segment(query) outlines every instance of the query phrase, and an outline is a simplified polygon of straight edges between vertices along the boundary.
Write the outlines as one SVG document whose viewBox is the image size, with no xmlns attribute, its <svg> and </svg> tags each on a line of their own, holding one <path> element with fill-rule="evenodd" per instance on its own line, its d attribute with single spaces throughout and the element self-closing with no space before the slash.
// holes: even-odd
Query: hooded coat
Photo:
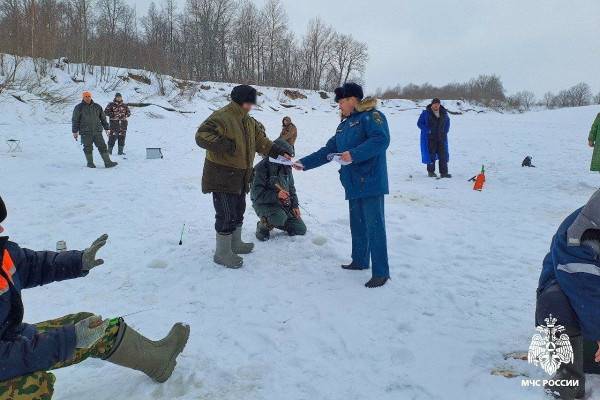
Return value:
<svg viewBox="0 0 600 400">
<path fill-rule="evenodd" d="M 442 106 L 440 106 L 440 111 L 439 132 L 433 132 L 432 130 L 437 121 L 434 121 L 435 116 L 431 108 L 430 104 L 421 114 L 418 120 L 417 125 L 421 131 L 420 142 L 422 161 L 423 164 L 429 164 L 434 162 L 440 157 L 436 154 L 432 160 L 429 150 L 429 146 L 431 135 L 440 135 L 435 139 L 444 141 L 447 156 L 449 160 L 449 152 L 447 135 L 448 135 L 450 128 L 450 119 L 447 110 Z"/>
<path fill-rule="evenodd" d="M 52 365 L 71 359 L 75 351 L 76 338 L 74 325 L 56 329 L 40 334 L 33 325 L 23 323 L 23 308 L 21 300 L 21 290 L 47 284 L 53 282 L 85 276 L 88 272 L 82 270 L 82 251 L 72 251 L 60 253 L 41 251 L 39 252 L 21 248 L 15 243 L 9 241 L 7 237 L 0 237 L 0 268 L 4 271 L 0 273 L 0 382 L 35 372 L 48 370 Z"/>
<path fill-rule="evenodd" d="M 356 110 L 339 124 L 334 136 L 329 139 L 325 146 L 312 154 L 300 160 L 306 170 L 316 168 L 330 161 L 328 156 L 333 153 L 350 152 L 353 162 L 348 165 L 342 165 L 339 170 L 340 180 L 345 190 L 345 198 L 349 200 L 383 195 L 389 193 L 386 155 L 386 151 L 390 143 L 390 137 L 388 124 L 384 114 L 376 109 L 377 99 L 368 97 L 361 101 Z"/>
<path fill-rule="evenodd" d="M 248 192 L 256 153 L 277 157 L 283 154 L 280 148 L 274 145 L 266 136 L 264 126 L 252 117 L 237 103 L 233 102 L 216 111 L 205 120 L 198 129 L 195 137 L 197 145 L 206 150 L 206 155 L 202 180 L 202 193 L 210 193 L 214 192 L 235 194 L 239 195 Z"/>
<path fill-rule="evenodd" d="M 558 229 L 552 240 L 550 250 L 544 259 L 537 291 L 538 295 L 547 288 L 557 283 L 569 300 L 571 306 L 577 315 L 583 336 L 586 340 L 596 341 L 600 340 L 600 261 L 594 251 L 589 247 L 584 245 L 574 246 L 568 246 L 567 233 L 568 229 L 575 221 L 582 209 L 581 207 L 565 219 Z"/>
</svg>

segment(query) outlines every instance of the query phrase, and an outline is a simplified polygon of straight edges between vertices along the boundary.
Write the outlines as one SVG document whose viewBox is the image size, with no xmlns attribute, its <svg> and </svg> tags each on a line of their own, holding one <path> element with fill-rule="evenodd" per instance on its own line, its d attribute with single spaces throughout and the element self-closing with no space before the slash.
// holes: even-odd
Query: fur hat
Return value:
<svg viewBox="0 0 600 400">
<path fill-rule="evenodd" d="M 348 82 L 342 86 L 335 89 L 335 101 L 336 103 L 345 98 L 354 97 L 359 98 L 357 99 L 362 100 L 364 96 L 362 87 L 358 84 L 352 82 Z"/>
<path fill-rule="evenodd" d="M 256 89 L 248 85 L 241 85 L 234 87 L 231 93 L 231 100 L 236 103 L 240 105 L 247 103 L 256 104 L 257 98 L 257 93 Z"/>
<path fill-rule="evenodd" d="M 579 214 L 570 226 L 568 227 L 567 232 L 568 246 L 577 246 L 581 245 L 582 237 L 586 231 L 600 229 L 600 190 L 597 190 L 591 197 L 586 204 L 581 210 Z"/>
<path fill-rule="evenodd" d="M 5 204 L 0 196 L 0 223 L 4 221 L 5 220 L 7 216 L 7 212 Z"/>
</svg>

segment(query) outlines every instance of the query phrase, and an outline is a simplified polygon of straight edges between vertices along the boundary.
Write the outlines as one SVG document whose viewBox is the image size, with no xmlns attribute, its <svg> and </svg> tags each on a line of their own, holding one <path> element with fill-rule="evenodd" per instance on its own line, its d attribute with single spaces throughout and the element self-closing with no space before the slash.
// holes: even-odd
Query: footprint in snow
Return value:
<svg viewBox="0 0 600 400">
<path fill-rule="evenodd" d="M 148 264 L 149 269 L 150 268 L 155 269 L 165 269 L 168 265 L 168 264 L 165 260 L 155 259 Z"/>
<path fill-rule="evenodd" d="M 318 235 L 312 238 L 312 243 L 318 246 L 322 246 L 327 242 L 327 238 L 321 235 Z"/>
</svg>

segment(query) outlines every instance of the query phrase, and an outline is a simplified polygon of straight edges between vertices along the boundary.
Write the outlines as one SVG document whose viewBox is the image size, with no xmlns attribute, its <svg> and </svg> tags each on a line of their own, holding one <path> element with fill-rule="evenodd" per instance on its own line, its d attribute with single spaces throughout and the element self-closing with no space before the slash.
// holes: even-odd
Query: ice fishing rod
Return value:
<svg viewBox="0 0 600 400">
<path fill-rule="evenodd" d="M 180 238 L 179 245 L 181 246 L 183 242 L 183 238 L 185 226 L 185 222 L 182 227 Z"/>
</svg>

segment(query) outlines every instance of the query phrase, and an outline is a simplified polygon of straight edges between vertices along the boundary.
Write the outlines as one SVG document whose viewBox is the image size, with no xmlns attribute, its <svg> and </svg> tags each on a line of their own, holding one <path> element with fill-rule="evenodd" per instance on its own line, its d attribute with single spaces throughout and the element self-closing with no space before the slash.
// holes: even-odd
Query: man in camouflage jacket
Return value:
<svg viewBox="0 0 600 400">
<path fill-rule="evenodd" d="M 118 155 L 124 155 L 124 149 L 128 123 L 128 119 L 131 114 L 129 107 L 124 102 L 121 93 L 116 93 L 113 102 L 109 103 L 105 109 L 105 114 L 108 115 L 110 128 L 108 144 L 108 150 L 111 155 L 115 144 L 118 138 Z"/>
</svg>

